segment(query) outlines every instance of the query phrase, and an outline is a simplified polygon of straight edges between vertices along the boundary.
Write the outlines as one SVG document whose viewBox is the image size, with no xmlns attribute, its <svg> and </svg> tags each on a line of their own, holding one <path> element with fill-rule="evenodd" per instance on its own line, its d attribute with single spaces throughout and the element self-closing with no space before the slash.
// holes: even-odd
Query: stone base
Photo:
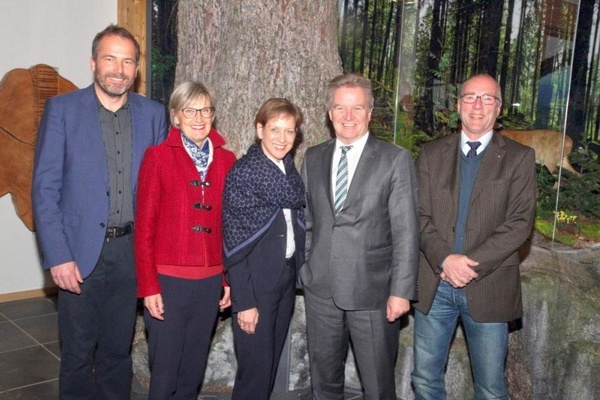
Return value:
<svg viewBox="0 0 600 400">
<path fill-rule="evenodd" d="M 512 325 L 506 371 L 509 393 L 512 400 L 542 399 L 547 400 L 586 400 L 600 398 L 600 329 L 600 247 L 580 250 L 563 249 L 551 251 L 534 245 L 528 251 L 527 257 L 522 265 L 522 274 L 524 313 L 523 319 Z M 236 367 L 230 317 L 218 322 L 203 385 L 203 391 L 230 391 L 233 385 Z M 305 330 L 304 299 L 300 294 L 296 299 L 296 306 L 291 329 L 289 390 L 302 390 L 311 387 Z M 473 387 L 467 349 L 463 333 L 459 327 L 453 341 L 446 376 L 448 399 L 472 399 Z M 405 400 L 414 400 L 410 382 L 413 361 L 412 314 L 403 318 L 396 372 L 397 396 Z M 142 389 L 149 386 L 149 374 L 143 320 L 138 317 L 133 347 L 134 373 Z M 346 366 L 346 387 L 360 391 L 360 383 L 351 351 Z"/>
</svg>

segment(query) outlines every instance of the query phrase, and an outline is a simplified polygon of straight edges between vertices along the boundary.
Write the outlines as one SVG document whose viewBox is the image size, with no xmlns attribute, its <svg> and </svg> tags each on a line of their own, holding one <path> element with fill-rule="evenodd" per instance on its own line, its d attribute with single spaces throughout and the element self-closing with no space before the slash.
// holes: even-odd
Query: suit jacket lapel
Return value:
<svg viewBox="0 0 600 400">
<path fill-rule="evenodd" d="M 139 98 L 131 92 L 128 95 L 130 104 L 132 144 L 132 180 L 131 184 L 132 192 L 136 194 L 137 188 L 137 178 L 139 171 L 139 167 L 141 163 L 146 147 L 144 144 L 143 135 L 149 134 L 152 130 L 144 127 L 147 121 L 152 121 L 150 117 L 146 116 L 146 110 L 143 106 Z"/>
<path fill-rule="evenodd" d="M 100 106 L 95 93 L 94 84 L 92 84 L 85 89 L 81 100 L 81 104 L 84 110 L 80 111 L 80 116 L 81 114 L 86 127 L 85 132 L 89 139 L 88 157 L 96 159 L 97 165 L 105 165 L 102 175 L 105 184 L 108 188 L 109 183 L 108 168 L 106 160 L 106 155 L 103 135 L 100 122 L 99 109 Z"/>
<path fill-rule="evenodd" d="M 349 186 L 346 201 L 347 204 L 352 203 L 353 199 L 357 196 L 361 189 L 368 181 L 371 175 L 370 170 L 374 164 L 374 159 L 376 155 L 375 146 L 376 148 L 376 140 L 370 133 L 366 143 Z"/>
<path fill-rule="evenodd" d="M 471 197 L 471 203 L 475 200 L 482 190 L 485 183 L 493 180 L 499 170 L 499 165 L 506 153 L 504 146 L 504 139 L 496 132 L 494 132 L 492 138 L 485 151 L 474 185 Z"/>
<path fill-rule="evenodd" d="M 453 202 L 452 210 L 457 210 L 457 206 L 459 193 L 460 177 L 459 166 L 460 168 L 459 156 L 460 135 L 453 135 L 451 140 L 446 143 L 446 148 L 442 153 L 439 165 L 441 169 L 440 174 L 444 179 L 442 184 L 450 193 L 450 197 Z"/>
<path fill-rule="evenodd" d="M 324 148 L 323 153 L 321 159 L 322 165 L 321 169 L 324 186 L 327 191 L 327 197 L 329 201 L 330 208 L 333 214 L 334 212 L 334 204 L 332 190 L 332 186 L 331 177 L 333 172 L 335 168 L 332 164 L 333 160 L 333 153 L 335 149 L 335 139 L 332 139 Z"/>
</svg>

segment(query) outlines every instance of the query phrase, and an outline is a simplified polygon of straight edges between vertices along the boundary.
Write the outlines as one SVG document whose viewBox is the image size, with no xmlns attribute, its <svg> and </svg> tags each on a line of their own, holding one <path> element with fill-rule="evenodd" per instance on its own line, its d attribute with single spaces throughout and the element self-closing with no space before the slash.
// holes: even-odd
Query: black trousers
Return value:
<svg viewBox="0 0 600 400">
<path fill-rule="evenodd" d="M 128 235 L 105 241 L 99 260 L 92 274 L 84 280 L 79 295 L 63 290 L 59 292 L 58 307 L 59 332 L 61 343 L 61 363 L 59 379 L 60 400 L 126 400 L 130 397 L 132 374 L 130 351 L 135 322 L 137 304 L 132 235 Z"/>
<path fill-rule="evenodd" d="M 235 314 L 232 319 L 232 325 L 238 366 L 231 400 L 268 400 L 273 388 L 279 362 L 294 309 L 295 295 L 296 268 L 293 262 L 287 264 L 281 275 L 280 280 L 272 291 L 265 293 L 255 293 L 259 315 L 259 319 L 256 328 L 255 334 L 249 335 L 240 329 Z"/>
<path fill-rule="evenodd" d="M 148 400 L 193 400 L 197 398 L 206 366 L 212 335 L 217 317 L 223 277 L 219 274 L 213 277 L 191 280 L 159 275 L 164 307 L 164 321 L 154 319 L 145 308 L 144 319 L 148 333 L 148 348 L 151 372 L 150 390 Z"/>
</svg>

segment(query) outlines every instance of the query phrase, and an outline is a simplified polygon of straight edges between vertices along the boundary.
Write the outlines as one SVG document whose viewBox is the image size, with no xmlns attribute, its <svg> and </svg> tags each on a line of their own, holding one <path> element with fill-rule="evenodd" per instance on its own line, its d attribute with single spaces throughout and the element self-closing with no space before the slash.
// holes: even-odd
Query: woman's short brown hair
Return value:
<svg viewBox="0 0 600 400">
<path fill-rule="evenodd" d="M 255 117 L 254 125 L 260 124 L 264 126 L 272 118 L 282 115 L 288 115 L 295 120 L 297 130 L 303 122 L 303 115 L 300 109 L 295 104 L 284 98 L 270 98 L 261 105 Z"/>
</svg>

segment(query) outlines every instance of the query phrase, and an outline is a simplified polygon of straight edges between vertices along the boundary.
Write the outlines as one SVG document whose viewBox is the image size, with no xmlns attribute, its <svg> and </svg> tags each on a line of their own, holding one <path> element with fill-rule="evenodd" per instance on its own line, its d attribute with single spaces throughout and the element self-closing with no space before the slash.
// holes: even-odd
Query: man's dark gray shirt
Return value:
<svg viewBox="0 0 600 400">
<path fill-rule="evenodd" d="M 110 203 L 109 210 L 108 226 L 124 226 L 134 218 L 133 205 L 133 192 L 131 187 L 132 161 L 132 133 L 131 112 L 128 99 L 123 106 L 115 112 L 106 109 L 99 102 L 99 112 L 108 166 L 110 190 L 108 194 Z"/>
</svg>

